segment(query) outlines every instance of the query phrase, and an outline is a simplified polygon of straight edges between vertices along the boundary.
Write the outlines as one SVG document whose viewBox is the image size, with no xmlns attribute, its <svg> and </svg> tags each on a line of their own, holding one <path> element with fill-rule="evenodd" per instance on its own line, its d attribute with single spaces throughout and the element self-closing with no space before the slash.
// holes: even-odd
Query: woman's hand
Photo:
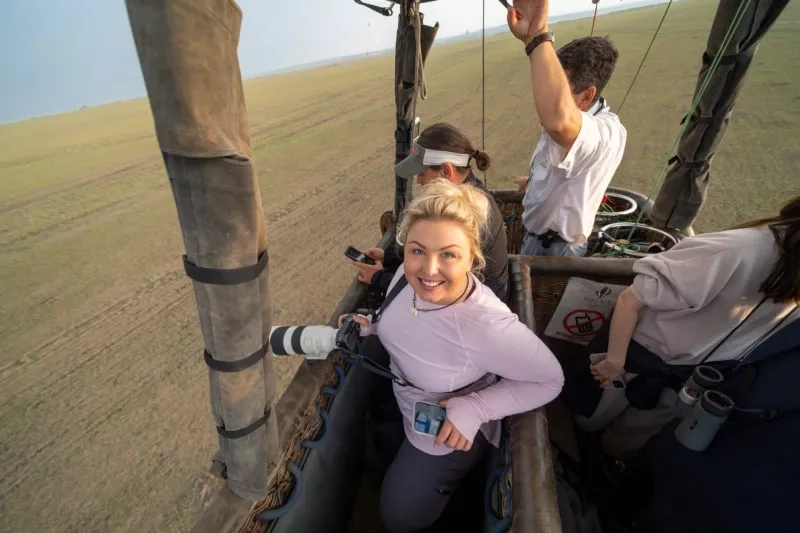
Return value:
<svg viewBox="0 0 800 533">
<path fill-rule="evenodd" d="M 367 328 L 371 326 L 371 324 L 368 318 L 362 315 L 357 314 L 353 314 L 347 313 L 349 314 L 344 314 L 339 317 L 338 323 L 338 327 L 341 328 L 345 319 L 352 314 L 353 320 L 357 323 L 363 328 Z"/>
<path fill-rule="evenodd" d="M 608 348 L 605 359 L 590 366 L 592 373 L 597 381 L 604 387 L 613 379 L 624 373 L 624 369 L 628 348 L 639 319 L 639 314 L 645 306 L 635 295 L 632 288 L 628 287 L 619 294 L 610 324 Z"/>
<path fill-rule="evenodd" d="M 595 364 L 590 365 L 590 369 L 593 376 L 600 383 L 600 387 L 604 387 L 614 379 L 624 374 L 624 357 L 620 363 L 618 358 L 607 357 Z"/>
<path fill-rule="evenodd" d="M 464 437 L 448 418 L 446 418 L 437 437 L 434 442 L 435 447 L 443 444 L 449 448 L 460 451 L 468 451 L 472 448 L 472 443 Z M 438 403 L 445 408 L 447 404 L 447 400 L 443 400 Z"/>
<path fill-rule="evenodd" d="M 385 251 L 380 248 L 368 248 L 364 251 L 365 255 L 366 255 L 377 261 L 383 261 L 385 256 Z"/>
<path fill-rule="evenodd" d="M 359 281 L 366 284 L 370 284 L 373 276 L 378 271 L 383 270 L 383 266 L 382 262 L 384 258 L 385 254 L 384 250 L 377 248 L 369 248 L 364 250 L 364 254 L 376 261 L 376 265 L 369 265 L 355 261 L 350 260 L 351 264 L 359 270 Z"/>
<path fill-rule="evenodd" d="M 518 177 L 516 180 L 517 187 L 520 192 L 524 191 L 527 187 L 529 182 L 529 176 L 521 176 L 523 177 Z"/>
</svg>

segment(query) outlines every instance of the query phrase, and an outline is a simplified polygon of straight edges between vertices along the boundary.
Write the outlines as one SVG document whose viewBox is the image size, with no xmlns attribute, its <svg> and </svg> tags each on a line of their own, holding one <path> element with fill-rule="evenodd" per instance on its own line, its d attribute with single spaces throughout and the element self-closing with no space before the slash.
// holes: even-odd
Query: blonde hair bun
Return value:
<svg viewBox="0 0 800 533">
<path fill-rule="evenodd" d="M 475 258 L 475 270 L 482 270 L 485 265 L 485 258 L 481 250 L 480 244 L 487 225 L 489 214 L 489 201 L 485 194 L 478 188 L 468 184 L 456 185 L 444 179 L 437 179 L 422 187 L 419 194 L 414 198 L 407 208 L 397 234 L 397 241 L 401 246 L 412 225 L 421 220 L 450 220 L 460 224 L 464 229 L 472 245 Z"/>
</svg>

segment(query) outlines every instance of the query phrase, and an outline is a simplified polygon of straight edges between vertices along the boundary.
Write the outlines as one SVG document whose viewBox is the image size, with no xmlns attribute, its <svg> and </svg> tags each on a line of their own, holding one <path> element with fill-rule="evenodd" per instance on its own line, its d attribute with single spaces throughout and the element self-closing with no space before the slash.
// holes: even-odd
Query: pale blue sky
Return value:
<svg viewBox="0 0 800 533">
<path fill-rule="evenodd" d="M 123 0 L 4 0 L 4 15 L 0 21 L 0 123 L 143 96 L 145 92 L 131 35 Z M 238 0 L 244 15 L 239 51 L 242 74 L 248 77 L 296 65 L 389 48 L 395 44 L 396 15 L 387 19 L 349 0 Z M 481 0 L 440 0 L 423 6 L 427 23 L 441 22 L 439 37 L 454 36 L 481 29 Z M 559 0 L 551 4 L 551 15 L 560 15 L 593 9 L 590 0 Z M 496 0 L 486 0 L 486 26 L 491 27 L 505 24 L 505 11 Z M 636 0 L 615 0 L 614 5 L 635 3 Z M 373 0 L 373 4 L 388 5 L 384 0 Z"/>
</svg>

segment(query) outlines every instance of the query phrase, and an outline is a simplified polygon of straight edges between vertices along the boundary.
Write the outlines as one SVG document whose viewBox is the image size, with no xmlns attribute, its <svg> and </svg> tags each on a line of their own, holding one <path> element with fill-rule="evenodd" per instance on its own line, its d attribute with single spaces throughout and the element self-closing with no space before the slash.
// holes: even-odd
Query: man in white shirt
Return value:
<svg viewBox="0 0 800 533">
<path fill-rule="evenodd" d="M 610 40 L 600 37 L 589 37 L 572 41 L 556 52 L 553 33 L 547 27 L 548 0 L 517 0 L 509 7 L 508 24 L 513 34 L 524 43 L 530 61 L 533 95 L 537 114 L 544 130 L 531 160 L 529 176 L 517 180 L 521 190 L 525 190 L 523 221 L 526 230 L 521 249 L 523 255 L 583 256 L 604 194 L 623 156 L 627 134 L 617 115 L 611 112 L 601 95 L 613 72 L 619 54 Z"/>
</svg>

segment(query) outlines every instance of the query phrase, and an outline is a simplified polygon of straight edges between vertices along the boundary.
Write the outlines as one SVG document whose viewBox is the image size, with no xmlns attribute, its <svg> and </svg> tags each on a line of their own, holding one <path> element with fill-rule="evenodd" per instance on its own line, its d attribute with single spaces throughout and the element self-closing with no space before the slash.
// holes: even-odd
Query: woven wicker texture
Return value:
<svg viewBox="0 0 800 533">
<path fill-rule="evenodd" d="M 497 200 L 497 204 L 506 223 L 506 231 L 508 246 L 508 254 L 518 254 L 520 250 L 521 244 L 525 231 L 522 222 L 522 216 L 523 208 L 521 200 L 515 201 Z"/>
<path fill-rule="evenodd" d="M 239 533 L 266 533 L 270 524 L 256 520 L 257 515 L 267 510 L 279 507 L 289 499 L 294 489 L 295 482 L 293 476 L 286 468 L 287 462 L 292 462 L 302 468 L 309 451 L 299 445 L 305 440 L 313 440 L 322 424 L 321 418 L 317 414 L 318 408 L 328 410 L 332 401 L 331 397 L 320 392 L 315 403 L 309 407 L 300 420 L 288 446 L 286 453 L 280 462 L 277 474 L 272 477 L 267 498 L 255 504 L 249 516 L 240 529 Z M 338 377 L 334 369 L 336 364 L 346 367 L 341 355 L 337 350 L 329 361 L 321 364 L 329 365 L 324 386 L 335 388 L 338 386 Z"/>
</svg>

